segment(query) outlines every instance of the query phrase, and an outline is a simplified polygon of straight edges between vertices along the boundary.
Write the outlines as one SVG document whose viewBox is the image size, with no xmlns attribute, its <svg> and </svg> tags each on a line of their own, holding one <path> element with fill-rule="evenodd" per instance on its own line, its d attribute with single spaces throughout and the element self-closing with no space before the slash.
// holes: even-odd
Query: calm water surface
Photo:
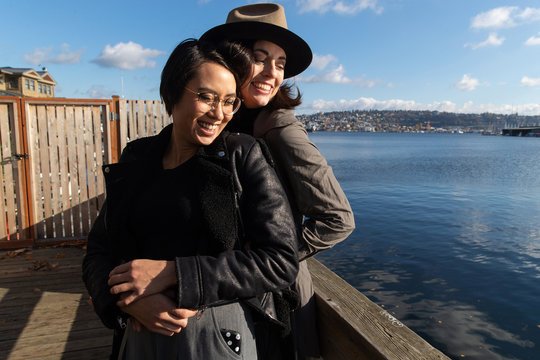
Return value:
<svg viewBox="0 0 540 360">
<path fill-rule="evenodd" d="M 311 137 L 332 166 L 355 212 L 356 230 L 347 240 L 317 258 L 436 347 L 454 359 L 540 359 L 540 139 L 476 135 L 352 133 L 311 133 Z"/>
</svg>

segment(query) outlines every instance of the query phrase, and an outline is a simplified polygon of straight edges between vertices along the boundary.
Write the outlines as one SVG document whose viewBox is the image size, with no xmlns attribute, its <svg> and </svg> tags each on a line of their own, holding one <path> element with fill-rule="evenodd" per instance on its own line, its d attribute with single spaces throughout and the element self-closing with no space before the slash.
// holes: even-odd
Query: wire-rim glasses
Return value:
<svg viewBox="0 0 540 360">
<path fill-rule="evenodd" d="M 197 92 L 186 87 L 185 89 L 194 94 L 197 95 L 197 101 L 198 101 L 209 106 L 209 111 L 210 109 L 215 110 L 220 102 L 222 105 L 222 112 L 226 115 L 232 115 L 237 112 L 240 107 L 241 103 L 241 98 L 234 96 L 228 97 L 224 99 L 220 99 L 217 94 L 208 91 L 202 92 Z"/>
</svg>

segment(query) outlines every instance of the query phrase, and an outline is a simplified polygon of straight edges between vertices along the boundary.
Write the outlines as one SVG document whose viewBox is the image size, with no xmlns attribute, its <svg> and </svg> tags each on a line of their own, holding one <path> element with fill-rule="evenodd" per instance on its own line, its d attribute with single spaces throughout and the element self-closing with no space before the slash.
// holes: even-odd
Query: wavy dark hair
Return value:
<svg viewBox="0 0 540 360">
<path fill-rule="evenodd" d="M 298 106 L 302 103 L 302 96 L 300 91 L 298 87 L 293 83 L 288 80 L 284 80 L 275 96 L 271 100 L 266 106 L 272 110 L 283 109 L 293 109 Z M 256 40 L 235 40 L 235 43 L 242 45 L 251 51 L 254 47 Z"/>
<path fill-rule="evenodd" d="M 237 89 L 237 93 L 239 93 L 240 86 L 248 80 L 251 74 L 251 66 L 253 59 L 250 51 L 239 44 L 225 41 L 218 44 L 205 43 L 195 39 L 186 39 L 179 44 L 172 52 L 163 69 L 161 76 L 160 91 L 160 95 L 165 105 L 167 113 L 171 115 L 175 104 L 180 100 L 185 91 L 186 85 L 196 74 L 201 65 L 205 63 L 212 62 L 222 66 L 229 70 L 235 77 Z"/>
</svg>

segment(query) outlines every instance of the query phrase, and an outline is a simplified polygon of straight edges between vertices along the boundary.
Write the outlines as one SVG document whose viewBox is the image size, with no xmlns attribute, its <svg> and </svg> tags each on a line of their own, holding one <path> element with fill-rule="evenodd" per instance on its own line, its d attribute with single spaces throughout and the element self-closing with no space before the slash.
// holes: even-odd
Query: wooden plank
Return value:
<svg viewBox="0 0 540 360">
<path fill-rule="evenodd" d="M 5 193 L 1 198 L 5 198 L 7 219 L 6 220 L 6 230 L 10 240 L 16 240 L 17 232 L 18 234 L 17 227 L 16 214 L 17 210 L 16 199 L 16 192 L 17 184 L 15 180 L 19 160 L 13 159 L 10 163 L 6 164 L 2 168 Z M 7 121 L 1 124 L 2 144 L 2 158 L 11 157 L 14 153 L 17 154 L 16 147 L 16 132 L 12 131 L 12 121 Z M 4 139 L 4 134 L 7 137 Z"/>
<path fill-rule="evenodd" d="M 128 137 L 129 141 L 134 141 L 137 137 L 137 125 L 136 127 L 137 121 L 136 123 L 137 110 L 136 101 L 132 100 L 131 100 L 129 101 L 128 102 L 129 106 L 128 125 Z"/>
<path fill-rule="evenodd" d="M 84 145 L 85 138 L 84 134 L 85 128 L 84 122 L 88 112 L 87 107 L 76 106 L 75 109 L 75 123 L 77 135 L 77 158 L 78 180 L 79 203 L 80 211 L 80 224 L 81 234 L 87 234 L 88 230 L 88 204 L 87 202 L 88 198 L 86 176 L 86 164 L 85 143 Z"/>
<path fill-rule="evenodd" d="M 108 113 L 108 107 L 103 106 L 99 107 L 95 107 L 97 111 L 94 118 L 94 134 L 96 153 L 94 173 L 96 180 L 96 212 L 92 218 L 92 224 L 97 216 L 97 211 L 101 210 L 105 197 L 105 186 L 102 172 L 102 168 L 104 161 L 107 161 L 107 146 L 111 143 L 107 141 L 106 136 L 107 131 L 106 130 L 108 123 L 107 117 Z M 101 129 L 104 129 L 102 137 Z"/>
<path fill-rule="evenodd" d="M 84 165 L 85 169 L 85 183 L 81 185 L 81 193 L 85 193 L 85 196 L 81 196 L 81 200 L 86 202 L 87 211 L 83 212 L 82 221 L 83 219 L 82 225 L 83 235 L 87 235 L 90 230 L 91 214 L 94 200 L 92 196 L 95 192 L 95 178 L 91 175 L 93 174 L 94 158 L 93 133 L 92 126 L 92 108 L 89 106 L 85 106 L 83 110 L 84 118 L 84 157 L 86 161 Z"/>
<path fill-rule="evenodd" d="M 16 199 L 16 203 L 17 233 L 18 241 L 28 241 L 30 238 L 29 223 L 29 209 L 33 205 L 27 202 L 28 199 L 27 194 L 27 177 L 30 177 L 29 166 L 29 162 L 28 157 L 13 164 L 14 187 Z M 26 137 L 23 132 L 27 125 L 23 124 L 25 117 L 22 113 L 22 105 L 20 108 L 18 103 L 14 102 L 10 110 L 10 123 L 12 148 L 15 153 L 29 155 L 25 145 Z"/>
<path fill-rule="evenodd" d="M 89 201 L 89 223 L 91 224 L 97 216 L 98 207 L 97 200 L 97 164 L 98 158 L 102 158 L 101 139 L 100 112 L 100 108 L 94 106 L 91 110 L 91 115 L 86 123 L 86 133 L 85 140 L 86 146 L 88 190 Z M 99 138 L 99 148 L 97 144 Z"/>
<path fill-rule="evenodd" d="M 110 164 L 112 161 L 112 157 L 113 147 L 111 135 L 111 122 L 109 118 L 111 111 L 111 105 L 107 105 L 102 108 L 102 116 L 101 120 L 103 129 L 103 136 L 104 158 L 103 160 L 105 164 Z"/>
<path fill-rule="evenodd" d="M 308 262 L 308 267 L 312 276 L 317 303 L 318 323 L 322 355 L 325 360 L 349 359 L 390 360 L 401 360 L 405 359 L 416 360 L 450 359 L 384 310 L 375 304 L 345 281 L 312 257 Z"/>
<path fill-rule="evenodd" d="M 4 188 L 3 184 L 8 182 L 7 178 L 10 174 L 11 170 L 11 163 L 8 159 L 11 157 L 10 134 L 9 127 L 8 108 L 8 104 L 0 104 L 0 134 L 1 156 L 2 163 L 0 177 L 0 239 L 7 240 L 9 235 L 9 229 L 6 222 L 6 211 L 10 211 L 5 206 L 4 198 L 8 195 L 4 192 Z M 6 183 L 6 189 L 9 193 L 9 187 Z"/>
<path fill-rule="evenodd" d="M 70 197 L 70 206 L 72 217 L 72 236 L 81 236 L 80 204 L 79 187 L 78 182 L 79 176 L 78 172 L 77 151 L 77 147 L 78 131 L 76 125 L 76 121 L 75 108 L 72 106 L 66 106 L 66 133 L 70 135 L 67 138 L 68 164 L 69 172 L 69 185 L 68 189 Z"/>
<path fill-rule="evenodd" d="M 27 135 L 29 159 L 29 168 L 30 186 L 33 196 L 29 200 L 32 204 L 32 210 L 31 217 L 33 221 L 30 225 L 33 229 L 32 231 L 34 235 L 39 237 L 39 235 L 42 230 L 43 225 L 41 222 L 39 207 L 39 202 L 37 201 L 38 195 L 42 193 L 39 189 L 40 185 L 40 179 L 39 172 L 40 174 L 39 159 L 39 143 L 37 127 L 36 107 L 27 103 L 25 105 L 25 109 L 27 125 Z"/>
<path fill-rule="evenodd" d="M 37 220 L 44 222 L 45 229 L 44 233 L 38 234 L 38 238 L 53 238 L 54 234 L 53 229 L 51 201 L 52 201 L 51 194 L 50 171 L 48 148 L 47 131 L 47 119 L 45 106 L 39 105 L 37 108 L 37 127 L 39 142 L 39 165 L 40 169 L 39 188 L 35 190 L 37 210 L 40 215 Z"/>
<path fill-rule="evenodd" d="M 156 127 L 155 132 L 158 133 L 165 127 L 164 116 L 162 110 L 162 104 L 160 101 L 156 101 L 154 106 L 155 126 Z"/>
<path fill-rule="evenodd" d="M 125 100 L 119 100 L 119 121 L 120 135 L 119 133 L 120 139 L 120 153 L 124 149 L 127 143 L 128 135 L 128 109 L 129 103 Z"/>
<path fill-rule="evenodd" d="M 150 136 L 156 134 L 154 111 L 153 109 L 154 101 L 148 100 L 146 101 L 145 102 L 145 107 L 146 131 L 146 135 L 144 136 Z"/>
<path fill-rule="evenodd" d="M 64 237 L 62 219 L 62 200 L 60 194 L 60 189 L 61 185 L 60 178 L 59 162 L 60 160 L 58 151 L 59 141 L 57 133 L 57 114 L 56 116 L 57 105 L 48 105 L 46 108 L 48 130 L 47 128 L 49 144 L 48 149 L 41 149 L 41 151 L 48 151 L 49 155 L 51 176 L 50 177 L 52 200 L 51 198 L 52 220 L 54 227 L 54 238 Z M 62 108 L 61 104 L 59 107 Z"/>
<path fill-rule="evenodd" d="M 17 219 L 16 215 L 18 207 L 16 201 L 20 198 L 16 197 L 18 184 L 17 179 L 18 165 L 21 160 L 13 159 L 10 163 L 6 164 L 2 167 L 5 193 L 1 198 L 5 198 L 7 219 L 6 220 L 6 229 L 9 240 L 16 240 L 18 232 L 17 227 Z M 0 132 L 2 135 L 2 158 L 4 159 L 10 157 L 14 154 L 21 154 L 17 151 L 18 137 L 17 138 L 18 132 L 15 127 L 14 116 L 15 115 L 14 108 L 15 104 L 11 104 L 10 108 L 6 109 L 8 117 L 2 122 Z"/>
<path fill-rule="evenodd" d="M 141 100 L 137 100 L 137 125 L 138 125 L 136 138 L 138 138 L 145 137 L 147 133 L 146 130 L 146 120 L 147 120 L 146 116 L 145 101 Z"/>
<path fill-rule="evenodd" d="M 73 236 L 71 216 L 71 207 L 69 191 L 69 170 L 67 145 L 66 128 L 66 110 L 65 106 L 57 106 L 57 125 L 58 145 L 59 167 L 60 184 L 61 194 L 60 205 L 62 213 L 62 217 L 63 223 L 61 224 L 63 236 L 66 237 Z"/>
<path fill-rule="evenodd" d="M 57 247 L 28 249 L 16 257 L 9 257 L 5 251 L 0 252 L 0 358 L 10 359 L 107 359 L 111 351 L 112 330 L 106 329 L 94 312 L 83 284 L 80 279 L 80 266 L 85 250 L 75 247 Z M 32 271 L 27 268 L 36 259 L 59 263 L 58 267 L 50 271 Z M 30 260 L 27 255 L 33 255 Z M 35 291 L 38 286 L 41 290 Z"/>
</svg>

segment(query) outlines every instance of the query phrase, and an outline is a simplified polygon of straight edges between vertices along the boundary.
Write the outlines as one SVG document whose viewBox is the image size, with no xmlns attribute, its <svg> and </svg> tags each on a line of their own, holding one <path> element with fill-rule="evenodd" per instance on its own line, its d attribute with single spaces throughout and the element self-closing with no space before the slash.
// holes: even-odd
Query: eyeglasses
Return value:
<svg viewBox="0 0 540 360">
<path fill-rule="evenodd" d="M 239 97 L 233 96 L 224 99 L 220 99 L 218 95 L 214 93 L 210 92 L 196 92 L 186 87 L 185 89 L 194 94 L 197 95 L 197 101 L 202 103 L 209 107 L 209 111 L 211 108 L 212 110 L 217 108 L 219 103 L 223 104 L 222 105 L 222 110 L 225 115 L 232 115 L 237 112 L 240 106 L 242 101 Z"/>
</svg>

